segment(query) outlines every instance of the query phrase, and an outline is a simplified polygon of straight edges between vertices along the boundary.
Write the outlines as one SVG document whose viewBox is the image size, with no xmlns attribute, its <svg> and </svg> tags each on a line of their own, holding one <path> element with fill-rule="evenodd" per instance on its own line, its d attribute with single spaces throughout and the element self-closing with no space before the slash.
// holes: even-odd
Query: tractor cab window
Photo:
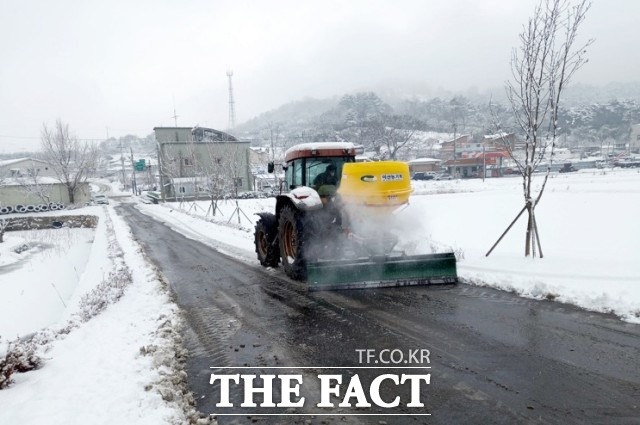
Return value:
<svg viewBox="0 0 640 425">
<path fill-rule="evenodd" d="M 335 171 L 335 175 L 336 185 L 339 184 L 341 177 L 343 164 L 346 162 L 353 162 L 353 158 L 349 157 L 333 157 L 331 158 L 307 158 L 306 163 L 306 181 L 307 186 L 314 187 L 316 182 L 323 179 L 332 167 Z"/>
</svg>

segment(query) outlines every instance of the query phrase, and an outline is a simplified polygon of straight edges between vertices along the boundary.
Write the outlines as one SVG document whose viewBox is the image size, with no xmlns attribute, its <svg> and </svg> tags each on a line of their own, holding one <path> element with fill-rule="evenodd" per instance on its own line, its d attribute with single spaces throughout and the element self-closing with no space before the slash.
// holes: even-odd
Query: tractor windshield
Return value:
<svg viewBox="0 0 640 425">
<path fill-rule="evenodd" d="M 318 188 L 321 184 L 338 185 L 341 178 L 343 164 L 346 162 L 352 162 L 355 160 L 351 157 L 333 157 L 329 158 L 306 158 L 306 181 L 308 186 Z"/>
<path fill-rule="evenodd" d="M 355 158 L 348 156 L 342 157 L 301 158 L 289 162 L 286 168 L 285 177 L 286 187 L 290 190 L 300 186 L 307 186 L 318 190 L 319 186 L 324 185 L 331 185 L 335 191 L 341 179 L 343 164 L 349 162 L 355 162 Z M 333 167 L 333 173 L 330 172 Z"/>
</svg>

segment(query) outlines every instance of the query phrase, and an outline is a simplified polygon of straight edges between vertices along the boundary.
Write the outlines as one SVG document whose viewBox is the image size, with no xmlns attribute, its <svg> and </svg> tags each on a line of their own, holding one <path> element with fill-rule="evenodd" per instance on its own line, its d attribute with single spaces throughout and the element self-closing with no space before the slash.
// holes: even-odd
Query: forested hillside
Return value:
<svg viewBox="0 0 640 425">
<path fill-rule="evenodd" d="M 410 146 L 410 140 L 420 134 L 437 133 L 452 137 L 467 133 L 477 140 L 500 129 L 518 133 L 518 129 L 513 127 L 511 110 L 503 96 L 478 95 L 471 98 L 459 95 L 426 99 L 410 95 L 381 96 L 373 92 L 362 92 L 329 99 L 306 99 L 291 103 L 263 114 L 237 127 L 236 135 L 242 138 L 252 139 L 255 144 L 287 147 L 300 142 L 343 140 L 365 145 L 371 151 L 382 152 L 385 157 L 396 157 Z M 628 141 L 631 124 L 640 123 L 640 84 L 613 84 L 603 87 L 577 85 L 567 90 L 561 106 L 559 139 L 560 145 L 567 147 L 580 146 L 593 146 L 611 143 L 624 143 Z"/>
</svg>

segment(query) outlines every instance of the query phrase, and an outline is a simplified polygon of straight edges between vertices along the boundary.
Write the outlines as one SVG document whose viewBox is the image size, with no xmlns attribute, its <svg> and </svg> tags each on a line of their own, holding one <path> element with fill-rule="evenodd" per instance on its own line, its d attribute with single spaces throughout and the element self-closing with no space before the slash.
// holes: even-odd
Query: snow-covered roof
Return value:
<svg viewBox="0 0 640 425">
<path fill-rule="evenodd" d="M 172 178 L 170 179 L 173 184 L 186 183 L 201 183 L 206 182 L 206 178 L 200 177 L 180 177 L 178 178 Z"/>
<path fill-rule="evenodd" d="M 2 184 L 6 186 L 31 185 L 35 184 L 33 177 L 16 178 L 12 177 L 11 178 L 7 178 L 2 181 Z M 46 185 L 55 184 L 59 184 L 61 183 L 58 179 L 51 177 L 37 176 L 37 184 Z"/>
<path fill-rule="evenodd" d="M 307 150 L 335 149 L 354 149 L 355 145 L 350 142 L 318 142 L 316 143 L 305 143 L 294 146 L 288 149 L 285 153 L 286 158 L 290 153 Z"/>
<path fill-rule="evenodd" d="M 20 158 L 5 160 L 0 160 L 0 167 L 7 166 L 26 161 L 32 161 L 36 162 L 45 163 L 44 161 L 27 157 L 22 157 L 24 158 Z"/>
<path fill-rule="evenodd" d="M 498 140 L 509 136 L 510 134 L 511 133 L 502 132 L 502 133 L 487 135 L 484 136 L 484 139 L 494 140 Z"/>
<path fill-rule="evenodd" d="M 442 160 L 433 158 L 418 158 L 408 161 L 409 164 L 422 164 L 437 163 L 442 162 Z"/>
</svg>

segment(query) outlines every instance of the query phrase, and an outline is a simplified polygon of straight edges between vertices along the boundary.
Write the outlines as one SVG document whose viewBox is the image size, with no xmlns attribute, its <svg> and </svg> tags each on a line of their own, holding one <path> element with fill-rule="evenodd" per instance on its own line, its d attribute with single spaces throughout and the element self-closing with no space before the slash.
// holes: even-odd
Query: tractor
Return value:
<svg viewBox="0 0 640 425">
<path fill-rule="evenodd" d="M 399 237 L 392 232 L 394 222 L 401 211 L 408 206 L 412 189 L 408 164 L 400 161 L 355 162 L 358 150 L 351 142 L 301 143 L 285 151 L 285 177 L 276 200 L 275 211 L 258 213 L 260 219 L 256 222 L 254 236 L 256 253 L 260 264 L 265 267 L 276 267 L 281 264 L 287 276 L 294 280 L 306 282 L 310 289 L 340 289 L 449 283 L 457 283 L 456 260 L 452 252 L 416 255 L 407 255 L 404 251 L 396 249 Z M 274 163 L 269 163 L 269 173 L 274 171 Z"/>
</svg>

